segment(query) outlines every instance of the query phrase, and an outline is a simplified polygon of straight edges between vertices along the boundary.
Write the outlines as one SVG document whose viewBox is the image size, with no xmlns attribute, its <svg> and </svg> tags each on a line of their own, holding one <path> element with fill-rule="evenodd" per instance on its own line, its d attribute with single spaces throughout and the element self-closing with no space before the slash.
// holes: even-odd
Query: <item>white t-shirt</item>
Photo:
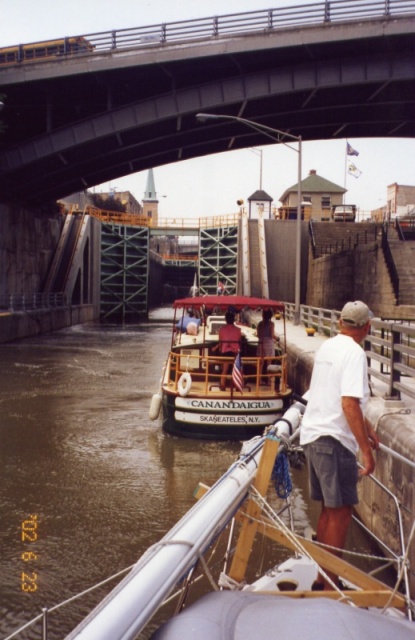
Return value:
<svg viewBox="0 0 415 640">
<path fill-rule="evenodd" d="M 300 434 L 300 444 L 303 445 L 314 441 L 322 436 L 331 436 L 337 439 L 347 448 L 356 454 L 358 450 L 358 444 L 348 424 L 342 409 L 341 399 L 345 396 L 359 398 L 362 411 L 364 411 L 369 395 L 366 357 L 364 351 L 351 337 L 340 334 L 325 342 L 319 350 L 316 356 L 310 386 L 308 403 L 302 420 Z"/>
</svg>

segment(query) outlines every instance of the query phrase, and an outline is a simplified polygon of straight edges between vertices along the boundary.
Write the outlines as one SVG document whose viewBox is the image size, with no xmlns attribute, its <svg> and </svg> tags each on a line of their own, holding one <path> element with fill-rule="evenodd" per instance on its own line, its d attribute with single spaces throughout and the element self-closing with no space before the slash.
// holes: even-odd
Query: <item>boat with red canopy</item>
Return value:
<svg viewBox="0 0 415 640">
<path fill-rule="evenodd" d="M 287 358 L 285 352 L 285 308 L 283 303 L 270 299 L 241 296 L 216 295 L 184 298 L 174 301 L 174 316 L 171 346 L 164 368 L 160 393 L 153 395 L 150 411 L 150 418 L 157 419 L 161 407 L 163 416 L 163 429 L 167 432 L 179 436 L 219 440 L 234 440 L 245 439 L 262 433 L 265 427 L 280 417 L 290 404 L 291 391 L 287 382 Z M 268 312 L 274 327 L 275 341 L 271 354 L 265 356 L 261 341 L 257 334 L 257 326 L 264 312 Z M 230 315 L 240 334 L 240 340 L 234 353 L 223 353 L 220 343 L 221 330 L 227 325 Z"/>
</svg>

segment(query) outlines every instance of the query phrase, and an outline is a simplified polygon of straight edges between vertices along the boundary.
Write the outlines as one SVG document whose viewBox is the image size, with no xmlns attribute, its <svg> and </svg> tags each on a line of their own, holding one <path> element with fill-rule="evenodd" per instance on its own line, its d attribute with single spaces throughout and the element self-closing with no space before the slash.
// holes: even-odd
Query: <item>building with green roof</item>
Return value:
<svg viewBox="0 0 415 640">
<path fill-rule="evenodd" d="M 318 175 L 316 170 L 310 170 L 309 175 L 301 181 L 301 194 L 305 219 L 311 218 L 317 221 L 331 220 L 331 208 L 333 205 L 342 204 L 346 189 Z M 279 217 L 283 219 L 296 218 L 297 208 L 298 182 L 296 184 L 286 189 L 279 199 L 282 205 L 279 209 Z"/>
</svg>

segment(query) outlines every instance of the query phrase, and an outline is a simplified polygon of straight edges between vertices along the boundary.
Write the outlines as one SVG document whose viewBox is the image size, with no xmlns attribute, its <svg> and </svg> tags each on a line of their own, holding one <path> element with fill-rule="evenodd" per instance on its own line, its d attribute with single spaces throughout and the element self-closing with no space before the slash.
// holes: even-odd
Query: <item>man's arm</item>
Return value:
<svg viewBox="0 0 415 640">
<path fill-rule="evenodd" d="M 361 451 L 363 459 L 363 464 L 364 468 L 360 471 L 360 475 L 368 475 L 374 471 L 375 463 L 364 417 L 360 405 L 359 399 L 351 396 L 342 396 L 342 408 L 350 428 L 355 437 Z"/>
</svg>

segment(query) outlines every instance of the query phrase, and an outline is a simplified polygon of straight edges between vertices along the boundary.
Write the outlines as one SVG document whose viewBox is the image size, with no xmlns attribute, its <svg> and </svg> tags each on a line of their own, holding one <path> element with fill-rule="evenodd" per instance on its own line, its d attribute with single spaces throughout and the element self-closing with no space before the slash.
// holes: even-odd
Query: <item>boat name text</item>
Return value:
<svg viewBox="0 0 415 640">
<path fill-rule="evenodd" d="M 274 405 L 266 401 L 252 401 L 246 402 L 242 401 L 238 401 L 202 400 L 195 399 L 187 402 L 187 407 L 209 409 L 243 409 L 247 410 L 264 409 L 272 409 Z"/>
</svg>

